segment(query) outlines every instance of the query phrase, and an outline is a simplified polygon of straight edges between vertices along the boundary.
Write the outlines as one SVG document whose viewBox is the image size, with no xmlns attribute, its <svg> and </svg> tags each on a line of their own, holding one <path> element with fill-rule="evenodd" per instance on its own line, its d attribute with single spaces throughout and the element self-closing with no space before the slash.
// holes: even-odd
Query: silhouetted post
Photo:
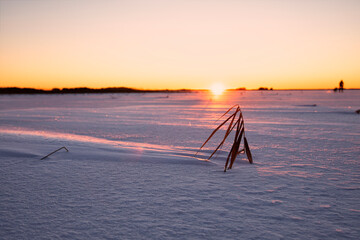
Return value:
<svg viewBox="0 0 360 240">
<path fill-rule="evenodd" d="M 339 84 L 339 92 L 343 92 L 343 89 L 344 83 L 342 79 Z"/>
</svg>

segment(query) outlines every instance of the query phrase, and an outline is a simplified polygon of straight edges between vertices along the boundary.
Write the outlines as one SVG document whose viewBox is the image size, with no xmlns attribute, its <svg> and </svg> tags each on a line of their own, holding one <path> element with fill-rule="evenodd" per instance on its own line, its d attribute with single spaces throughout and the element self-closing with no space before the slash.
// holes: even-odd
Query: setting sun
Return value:
<svg viewBox="0 0 360 240">
<path fill-rule="evenodd" d="M 210 87 L 210 91 L 211 91 L 213 95 L 218 96 L 222 94 L 225 90 L 225 88 L 223 84 L 221 83 L 215 83 Z"/>
</svg>

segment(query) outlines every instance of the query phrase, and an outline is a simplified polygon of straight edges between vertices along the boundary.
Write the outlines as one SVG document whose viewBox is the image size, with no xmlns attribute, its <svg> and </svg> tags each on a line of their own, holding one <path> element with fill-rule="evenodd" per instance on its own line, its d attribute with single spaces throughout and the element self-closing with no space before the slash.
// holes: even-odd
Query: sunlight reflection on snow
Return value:
<svg viewBox="0 0 360 240">
<path fill-rule="evenodd" d="M 153 144 L 118 141 L 111 140 L 100 138 L 89 136 L 73 134 L 47 131 L 41 131 L 21 129 L 16 129 L 12 130 L 6 129 L 0 129 L 0 133 L 12 134 L 21 135 L 35 136 L 47 138 L 63 139 L 65 140 L 82 142 L 111 145 L 114 146 L 119 146 L 129 148 L 135 148 L 141 152 L 145 149 L 150 149 L 156 151 L 168 150 L 172 150 L 172 148 L 168 146 L 161 146 Z"/>
</svg>

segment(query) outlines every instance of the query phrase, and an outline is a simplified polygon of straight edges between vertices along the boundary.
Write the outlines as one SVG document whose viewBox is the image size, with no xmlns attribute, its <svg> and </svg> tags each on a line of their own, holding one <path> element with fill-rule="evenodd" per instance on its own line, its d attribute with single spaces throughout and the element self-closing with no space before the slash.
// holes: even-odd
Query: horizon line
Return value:
<svg viewBox="0 0 360 240">
<path fill-rule="evenodd" d="M 126 87 L 107 87 L 97 88 L 83 87 L 79 87 L 67 88 L 69 87 L 48 89 L 25 87 L 16 87 L 0 87 L 1 92 L 8 90 L 16 90 L 20 91 L 23 90 L 47 93 L 67 93 L 67 91 L 94 91 L 94 93 L 100 93 L 104 91 L 103 93 L 108 93 L 105 91 L 111 91 L 111 90 L 115 91 L 132 92 L 175 92 L 198 91 L 212 91 L 209 89 L 193 89 L 189 88 L 167 89 L 169 88 L 161 89 L 146 89 Z M 247 89 L 244 86 L 239 88 L 231 88 L 223 90 L 225 91 L 305 91 L 328 90 L 334 90 L 334 88 L 281 88 L 277 89 L 265 87 L 261 87 L 257 88 Z M 346 88 L 343 90 L 360 90 L 360 88 Z"/>
</svg>

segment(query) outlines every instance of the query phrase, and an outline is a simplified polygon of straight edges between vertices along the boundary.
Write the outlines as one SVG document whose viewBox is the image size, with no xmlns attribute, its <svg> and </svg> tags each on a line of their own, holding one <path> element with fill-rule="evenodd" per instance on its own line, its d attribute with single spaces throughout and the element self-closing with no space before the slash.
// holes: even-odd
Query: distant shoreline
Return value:
<svg viewBox="0 0 360 240">
<path fill-rule="evenodd" d="M 86 94 L 93 93 L 97 94 L 116 93 L 183 93 L 190 92 L 205 91 L 203 90 L 191 90 L 187 89 L 171 90 L 166 89 L 164 90 L 144 90 L 122 87 L 106 88 L 102 88 L 96 89 L 83 87 L 77 88 L 65 88 L 61 89 L 55 88 L 51 90 L 47 90 L 31 88 L 6 87 L 8 88 L 0 88 L 0 94 Z"/>
<path fill-rule="evenodd" d="M 7 87 L 6 87 L 4 88 L 0 88 L 0 95 L 4 95 L 7 94 L 11 95 L 16 94 L 96 94 L 119 93 L 183 93 L 200 92 L 211 91 L 206 89 L 185 89 L 171 90 L 167 89 L 159 90 L 146 90 L 123 87 L 97 88 L 97 89 L 84 87 L 74 88 L 65 88 L 61 89 L 55 88 L 51 90 L 47 90 L 32 88 Z M 237 89 L 227 89 L 227 91 L 325 91 L 329 90 L 333 91 L 333 89 L 273 89 L 262 88 L 256 89 L 251 89 L 239 88 Z M 360 90 L 360 88 L 352 88 L 350 89 L 344 89 L 347 90 Z"/>
</svg>

